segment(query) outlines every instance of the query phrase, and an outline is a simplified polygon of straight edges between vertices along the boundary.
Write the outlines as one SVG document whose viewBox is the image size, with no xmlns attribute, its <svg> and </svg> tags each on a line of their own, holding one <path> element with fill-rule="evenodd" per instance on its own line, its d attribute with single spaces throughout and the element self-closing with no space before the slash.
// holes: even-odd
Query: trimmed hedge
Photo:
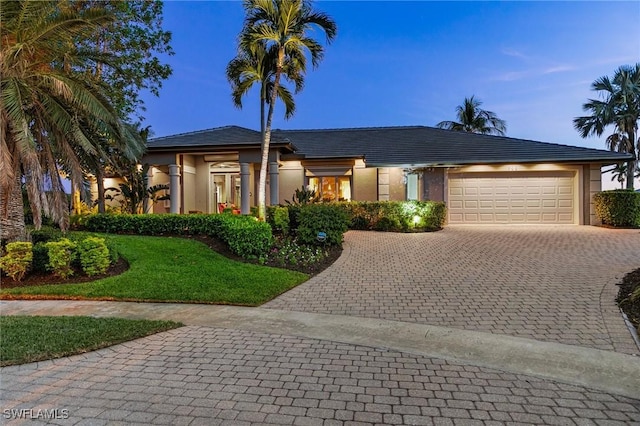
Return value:
<svg viewBox="0 0 640 426">
<path fill-rule="evenodd" d="M 336 206 L 347 214 L 348 220 L 348 228 L 356 230 L 369 230 L 399 232 L 436 231 L 442 228 L 446 220 L 446 206 L 444 202 L 424 201 L 350 201 L 352 202 L 323 203 L 319 204 Z M 275 231 L 280 229 L 276 223 L 276 212 L 286 208 L 289 213 L 289 229 L 298 229 L 300 212 L 306 206 L 300 205 L 291 205 L 283 207 L 267 207 L 267 221 Z"/>
<path fill-rule="evenodd" d="M 173 214 L 142 214 L 138 215 L 124 214 L 98 214 L 87 217 L 85 228 L 90 232 L 115 233 L 149 235 L 209 235 L 220 239 L 227 244 L 234 253 L 245 258 L 261 258 L 267 253 L 272 241 L 271 227 L 266 222 L 260 222 L 251 216 L 222 214 L 191 214 L 187 215 Z"/>
<path fill-rule="evenodd" d="M 621 227 L 640 227 L 640 193 L 629 190 L 624 190 L 619 189 L 615 190 L 599 192 L 594 195 L 594 203 L 596 214 L 605 226 L 606 225 Z"/>
<path fill-rule="evenodd" d="M 430 231 L 442 229 L 446 219 L 446 206 L 444 202 L 424 201 L 369 201 L 357 202 L 342 202 L 336 203 L 346 211 L 350 219 L 349 229 L 385 231 L 399 232 Z"/>
</svg>

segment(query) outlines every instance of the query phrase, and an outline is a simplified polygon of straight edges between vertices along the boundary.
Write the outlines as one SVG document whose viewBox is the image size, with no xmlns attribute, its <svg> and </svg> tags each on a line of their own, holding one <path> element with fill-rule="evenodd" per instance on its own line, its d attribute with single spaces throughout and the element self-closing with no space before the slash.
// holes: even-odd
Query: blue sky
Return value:
<svg viewBox="0 0 640 426">
<path fill-rule="evenodd" d="M 325 58 L 316 70 L 309 70 L 304 91 L 296 96 L 297 113 L 291 120 L 284 120 L 281 107 L 275 110 L 274 129 L 417 125 L 434 126 L 438 121 L 454 119 L 455 108 L 467 96 L 475 95 L 484 102 L 483 107 L 496 113 L 507 122 L 507 136 L 595 148 L 604 148 L 604 138 L 581 139 L 573 128 L 572 119 L 582 113 L 581 105 L 596 94 L 589 86 L 598 77 L 612 74 L 619 65 L 640 62 L 640 2 L 539 2 L 319 1 L 314 6 L 333 17 L 338 26 L 337 38 L 326 50 Z M 226 64 L 235 56 L 237 35 L 242 26 L 243 10 L 240 1 L 165 1 L 164 26 L 173 33 L 172 45 L 176 54 L 168 59 L 175 72 L 165 83 L 159 98 L 145 96 L 147 110 L 144 114 L 156 137 L 233 124 L 255 129 L 259 128 L 258 92 L 253 90 L 245 99 L 242 111 L 233 106 L 225 73 Z"/>
</svg>

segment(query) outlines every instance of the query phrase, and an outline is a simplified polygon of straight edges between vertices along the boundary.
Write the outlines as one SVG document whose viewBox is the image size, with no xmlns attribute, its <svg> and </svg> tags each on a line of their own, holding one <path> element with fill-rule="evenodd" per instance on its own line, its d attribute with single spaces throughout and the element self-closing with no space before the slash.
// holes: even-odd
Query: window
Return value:
<svg viewBox="0 0 640 426">
<path fill-rule="evenodd" d="M 328 176 L 326 177 L 309 177 L 309 189 L 313 189 L 319 194 L 322 201 L 351 201 L 351 181 L 349 176 Z"/>
<path fill-rule="evenodd" d="M 418 175 L 416 174 L 407 174 L 406 177 L 406 200 L 418 200 L 419 196 Z"/>
</svg>

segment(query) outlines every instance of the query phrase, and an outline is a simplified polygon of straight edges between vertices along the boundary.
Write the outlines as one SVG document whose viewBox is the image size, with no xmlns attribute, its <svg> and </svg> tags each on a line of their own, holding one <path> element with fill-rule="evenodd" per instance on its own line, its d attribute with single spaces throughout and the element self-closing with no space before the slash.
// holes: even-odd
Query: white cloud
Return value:
<svg viewBox="0 0 640 426">
<path fill-rule="evenodd" d="M 543 71 L 542 70 L 542 74 L 550 74 L 554 73 L 570 71 L 575 70 L 575 67 L 567 65 L 558 65 L 560 66 L 556 66 L 548 68 Z"/>
<path fill-rule="evenodd" d="M 504 55 L 519 58 L 525 60 L 529 60 L 530 58 L 522 52 L 515 49 L 509 48 L 502 48 L 501 51 Z"/>
</svg>

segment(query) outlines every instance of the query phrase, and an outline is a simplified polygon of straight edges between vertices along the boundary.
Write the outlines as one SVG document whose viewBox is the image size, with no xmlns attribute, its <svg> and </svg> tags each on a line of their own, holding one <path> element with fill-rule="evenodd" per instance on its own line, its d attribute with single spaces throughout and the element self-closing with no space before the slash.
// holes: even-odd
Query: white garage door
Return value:
<svg viewBox="0 0 640 426">
<path fill-rule="evenodd" d="M 453 224 L 470 223 L 474 224 L 515 223 L 522 224 L 531 223 L 572 224 L 576 223 L 575 210 L 574 172 L 504 172 L 506 173 L 449 173 L 448 178 L 448 199 L 449 223 Z"/>
</svg>

